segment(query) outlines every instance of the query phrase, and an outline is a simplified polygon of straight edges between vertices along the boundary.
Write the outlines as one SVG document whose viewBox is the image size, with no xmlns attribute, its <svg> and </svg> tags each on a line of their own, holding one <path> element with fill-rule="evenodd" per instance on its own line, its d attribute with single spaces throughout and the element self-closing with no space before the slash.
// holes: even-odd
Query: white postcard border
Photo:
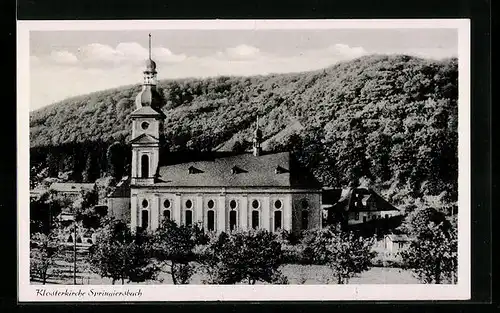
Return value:
<svg viewBox="0 0 500 313">
<path fill-rule="evenodd" d="M 20 302 L 58 301 L 62 302 L 75 301 L 253 301 L 279 300 L 286 301 L 316 300 L 320 301 L 331 300 L 465 300 L 470 298 L 470 220 L 470 29 L 470 19 L 385 19 L 381 20 L 179 20 L 157 21 L 144 20 L 122 21 L 17 21 L 17 131 L 18 153 L 17 168 L 18 180 L 17 184 L 18 208 L 18 298 Z M 459 257 L 457 285 L 305 285 L 262 286 L 188 285 L 184 286 L 164 285 L 31 285 L 29 278 L 29 105 L 30 101 L 29 56 L 29 31 L 70 30 L 109 30 L 196 29 L 369 29 L 398 28 L 453 28 L 458 30 L 459 92 L 459 172 L 458 251 Z M 140 296 L 112 296 L 104 297 L 92 295 L 91 291 L 119 292 L 127 290 L 133 293 L 140 291 Z M 85 296 L 72 295 L 49 295 L 55 291 L 85 293 Z M 46 291 L 44 296 L 40 295 L 40 290 Z"/>
</svg>

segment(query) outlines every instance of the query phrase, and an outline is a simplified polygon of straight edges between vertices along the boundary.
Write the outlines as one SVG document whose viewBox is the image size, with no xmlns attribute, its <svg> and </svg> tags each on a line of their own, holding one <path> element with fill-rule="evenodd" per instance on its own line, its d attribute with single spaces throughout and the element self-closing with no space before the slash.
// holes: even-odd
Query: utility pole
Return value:
<svg viewBox="0 0 500 313">
<path fill-rule="evenodd" d="M 74 241 L 73 239 L 74 246 L 73 244 L 74 248 L 73 254 L 74 260 L 73 275 L 74 281 L 74 285 L 76 285 L 76 259 L 77 261 L 76 254 L 76 240 L 77 242 L 76 235 L 76 212 L 75 214 L 76 209 L 74 207 L 73 216 L 74 221 L 73 225 L 74 225 L 73 231 Z"/>
</svg>

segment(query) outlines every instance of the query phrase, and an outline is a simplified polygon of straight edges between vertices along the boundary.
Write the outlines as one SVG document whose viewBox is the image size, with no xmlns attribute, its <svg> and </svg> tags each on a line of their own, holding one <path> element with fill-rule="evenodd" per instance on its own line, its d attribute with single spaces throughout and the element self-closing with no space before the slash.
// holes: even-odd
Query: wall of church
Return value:
<svg viewBox="0 0 500 313">
<path fill-rule="evenodd" d="M 176 192 L 172 190 L 158 190 L 154 192 L 141 189 L 132 189 L 131 227 L 146 226 L 150 229 L 155 230 L 164 218 L 169 218 L 180 224 L 197 224 L 207 231 L 226 232 L 236 229 L 247 229 L 254 228 L 265 229 L 273 232 L 282 229 L 291 231 L 301 229 L 301 219 L 299 205 L 303 205 L 303 199 L 307 199 L 309 215 L 309 222 L 308 229 L 320 227 L 321 223 L 320 200 L 320 194 L 304 194 L 296 195 L 285 192 L 229 192 L 214 192 L 199 190 L 191 192 Z"/>
<path fill-rule="evenodd" d="M 108 211 L 108 215 L 111 215 L 113 218 L 121 220 L 125 222 L 126 223 L 130 223 L 130 214 L 131 210 L 130 203 L 130 199 L 131 198 L 128 197 L 124 198 L 109 198 L 107 199 Z"/>
<path fill-rule="evenodd" d="M 151 178 L 156 171 L 158 165 L 159 159 L 159 147 L 137 147 L 132 150 L 132 177 L 137 178 L 142 177 L 143 170 L 141 166 L 141 159 L 143 155 L 147 155 L 148 159 L 149 171 L 148 176 Z"/>
<path fill-rule="evenodd" d="M 135 138 L 143 133 L 148 134 L 156 138 L 158 138 L 158 134 L 160 133 L 160 122 L 154 118 L 150 118 L 145 117 L 141 118 L 133 119 L 132 124 L 132 128 L 133 132 L 132 134 L 132 138 Z M 143 123 L 145 122 L 149 125 L 144 130 L 143 126 L 147 126 Z"/>
<path fill-rule="evenodd" d="M 321 193 L 298 193 L 292 195 L 292 201 L 293 205 L 292 212 L 292 232 L 299 232 L 302 230 L 314 229 L 322 227 L 322 222 Z"/>
</svg>

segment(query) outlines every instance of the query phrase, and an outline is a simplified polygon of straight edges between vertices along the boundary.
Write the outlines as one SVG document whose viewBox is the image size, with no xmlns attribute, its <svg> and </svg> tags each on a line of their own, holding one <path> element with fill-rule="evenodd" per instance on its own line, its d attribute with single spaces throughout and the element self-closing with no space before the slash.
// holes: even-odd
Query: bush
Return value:
<svg viewBox="0 0 500 313">
<path fill-rule="evenodd" d="M 205 248 L 199 261 L 208 277 L 205 283 L 212 284 L 234 284 L 242 282 L 246 282 L 249 284 L 254 284 L 258 281 L 276 284 L 284 284 L 288 282 L 278 268 L 283 264 L 283 251 L 276 235 L 264 230 L 251 230 L 247 231 L 239 231 L 228 234 L 224 232 L 217 236 L 214 236 L 210 242 Z"/>
</svg>

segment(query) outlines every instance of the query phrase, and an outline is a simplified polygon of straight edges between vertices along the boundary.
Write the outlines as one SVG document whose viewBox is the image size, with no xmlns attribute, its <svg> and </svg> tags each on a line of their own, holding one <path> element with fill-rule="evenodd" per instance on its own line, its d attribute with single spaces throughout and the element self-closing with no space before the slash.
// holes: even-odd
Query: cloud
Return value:
<svg viewBox="0 0 500 313">
<path fill-rule="evenodd" d="M 148 50 L 136 42 L 121 42 L 116 47 L 95 43 L 80 47 L 77 53 L 72 57 L 70 52 L 56 51 L 46 56 L 30 56 L 32 110 L 72 96 L 125 85 L 142 83 L 143 62 L 148 56 Z M 293 55 L 282 55 L 261 50 L 257 47 L 243 44 L 225 49 L 211 55 L 199 56 L 174 53 L 166 47 L 154 47 L 151 54 L 158 66 L 159 79 L 170 79 L 190 77 L 205 77 L 223 75 L 233 75 L 242 76 L 309 71 L 324 68 L 339 62 L 374 53 L 403 53 L 428 57 L 444 57 L 453 55 L 453 50 L 436 48 L 377 51 L 368 50 L 359 46 L 350 46 L 344 43 L 332 43 L 321 48 L 305 50 Z"/>
<path fill-rule="evenodd" d="M 337 55 L 345 57 L 359 57 L 368 53 L 367 52 L 363 47 L 349 47 L 351 46 L 344 44 L 338 43 L 328 47 L 326 50 L 334 55 Z"/>
<path fill-rule="evenodd" d="M 219 54 L 219 56 L 226 56 L 233 59 L 254 59 L 260 56 L 260 49 L 259 49 L 255 47 L 244 44 L 242 44 L 235 47 L 227 48 L 223 54 Z"/>
<path fill-rule="evenodd" d="M 78 61 L 77 57 L 73 54 L 69 52 L 64 50 L 65 51 L 52 51 L 50 55 L 50 57 L 55 63 L 64 64 L 74 64 L 78 62 Z"/>
<path fill-rule="evenodd" d="M 85 62 L 108 62 L 115 63 L 123 58 L 123 53 L 116 50 L 110 46 L 97 43 L 94 43 L 81 47 L 78 50 L 80 59 Z"/>
</svg>

